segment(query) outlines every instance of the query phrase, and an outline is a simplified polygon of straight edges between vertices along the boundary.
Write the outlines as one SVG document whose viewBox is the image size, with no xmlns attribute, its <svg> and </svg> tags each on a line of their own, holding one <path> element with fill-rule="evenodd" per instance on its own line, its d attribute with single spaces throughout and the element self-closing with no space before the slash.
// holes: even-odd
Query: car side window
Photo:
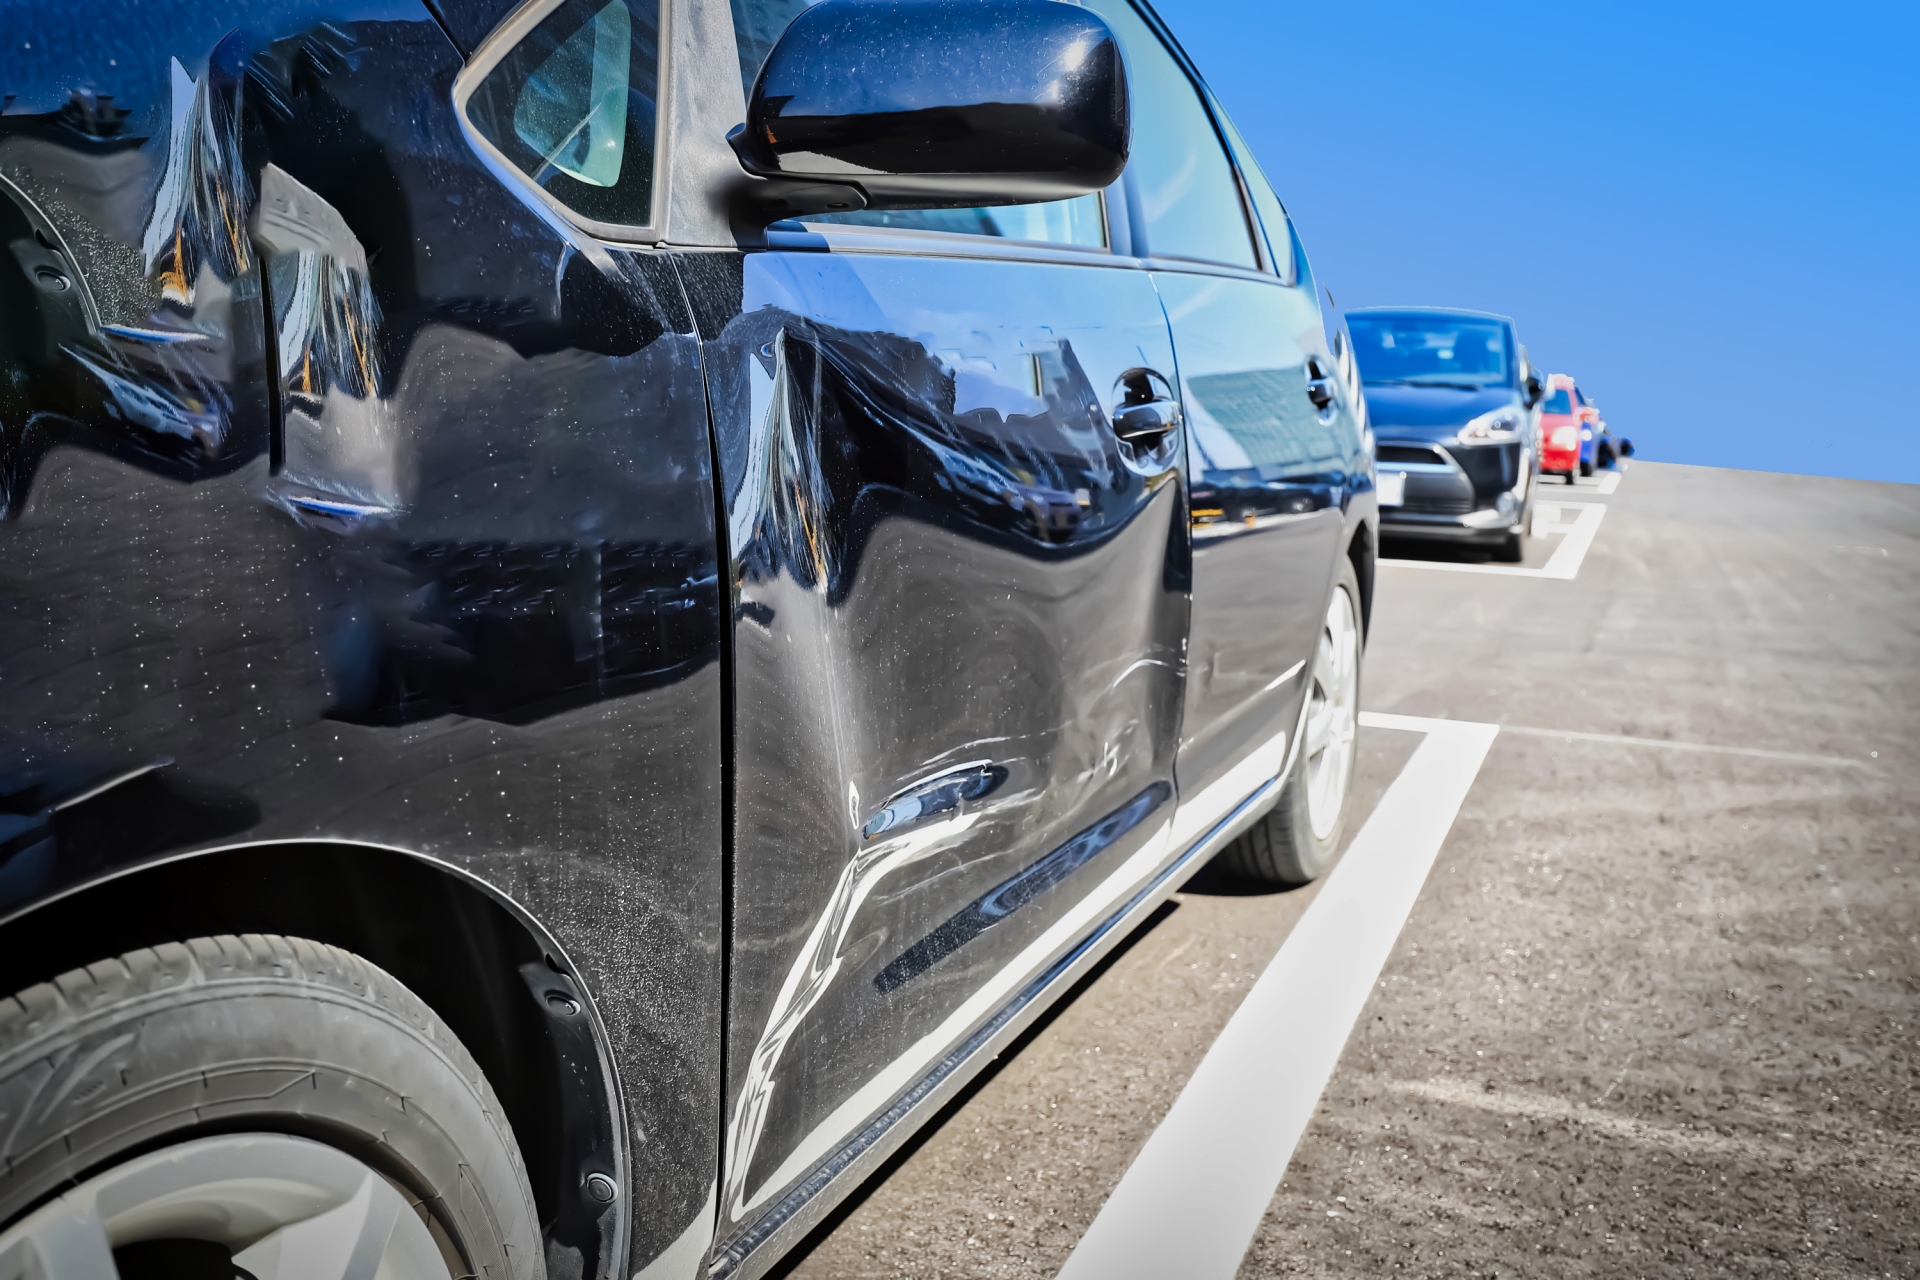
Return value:
<svg viewBox="0 0 1920 1280">
<path fill-rule="evenodd" d="M 1273 189 L 1264 176 L 1245 141 L 1229 117 L 1216 105 L 1217 116 L 1224 126 L 1233 152 L 1265 236 L 1270 268 L 1286 285 L 1296 284 L 1298 276 L 1290 220 Z"/>
<path fill-rule="evenodd" d="M 818 0 L 729 0 L 735 29 L 737 52 L 742 76 L 743 100 L 750 99 L 753 84 L 768 54 L 790 22 Z"/>
<path fill-rule="evenodd" d="M 1258 264 L 1233 171 L 1193 82 L 1153 30 L 1125 0 L 1082 0 L 1086 7 L 1102 15 L 1118 37 L 1126 57 L 1131 96 L 1132 139 L 1130 164 L 1138 190 L 1150 254 L 1159 257 L 1185 258 L 1253 268 Z"/>
<path fill-rule="evenodd" d="M 467 121 L 491 149 L 559 205 L 594 223 L 639 228 L 652 223 L 659 69 L 658 0 L 563 0 L 544 14 L 481 76 L 463 105 Z"/>
<path fill-rule="evenodd" d="M 808 215 L 808 222 L 986 236 L 1103 249 L 1108 243 L 1102 198 L 1096 193 L 1061 201 L 987 208 L 906 210 L 864 210 L 845 213 Z M 730 0 L 745 98 L 751 96 L 753 84 L 766 57 L 788 24 L 817 0 Z"/>
</svg>

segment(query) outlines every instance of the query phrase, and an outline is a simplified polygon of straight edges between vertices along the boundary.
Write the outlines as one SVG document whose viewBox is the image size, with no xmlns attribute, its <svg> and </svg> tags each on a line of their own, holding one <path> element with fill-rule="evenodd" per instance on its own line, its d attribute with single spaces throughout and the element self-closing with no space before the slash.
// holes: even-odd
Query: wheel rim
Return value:
<svg viewBox="0 0 1920 1280">
<path fill-rule="evenodd" d="M 1328 840 L 1339 823 L 1350 779 L 1356 728 L 1359 655 L 1357 622 L 1351 598 L 1345 589 L 1335 589 L 1314 659 L 1303 745 L 1309 820 L 1315 839 Z"/>
<path fill-rule="evenodd" d="M 201 1139 L 156 1151 L 107 1170 L 44 1205 L 0 1235 L 0 1280 L 92 1280 L 116 1274 L 113 1249 L 160 1240 L 210 1241 L 230 1249 L 236 1269 L 261 1278 L 292 1275 L 335 1280 L 452 1280 L 448 1260 L 411 1200 L 370 1167 L 336 1148 L 284 1134 L 239 1134 Z"/>
</svg>

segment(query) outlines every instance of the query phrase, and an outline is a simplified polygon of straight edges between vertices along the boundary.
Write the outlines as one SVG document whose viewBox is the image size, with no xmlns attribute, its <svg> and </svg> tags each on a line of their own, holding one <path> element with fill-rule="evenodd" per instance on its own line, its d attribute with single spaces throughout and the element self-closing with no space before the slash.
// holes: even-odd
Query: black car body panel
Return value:
<svg viewBox="0 0 1920 1280">
<path fill-rule="evenodd" d="M 534 1177 L 554 1275 L 755 1273 L 1201 857 L 1272 803 L 1338 556 L 1371 557 L 1375 497 L 1350 394 L 1314 402 L 1332 366 L 1310 270 L 1264 181 L 1224 135 L 1156 18 L 1105 0 L 1138 94 L 1178 81 L 1189 137 L 1136 140 L 1127 175 L 1094 200 L 1100 244 L 1043 244 L 893 227 L 761 224 L 736 216 L 743 175 L 724 139 L 745 108 L 728 5 L 678 0 L 633 39 L 666 77 L 631 103 L 630 146 L 657 117 L 659 151 L 628 237 L 592 233 L 504 159 L 461 105 L 546 9 L 454 0 L 314 0 L 310 3 L 122 6 L 115 21 L 13 5 L 0 120 L 0 218 L 7 220 L 0 392 L 0 948 L 9 990 L 92 958 L 76 919 L 110 901 L 119 944 L 150 945 L 189 917 L 230 930 L 294 928 L 364 948 L 427 994 L 476 985 L 454 941 L 466 903 L 513 938 L 490 1032 L 447 1012 L 492 1075 L 559 1082 L 594 1104 L 557 1121 L 502 1085 Z M 1219 190 L 1187 231 L 1241 230 L 1226 262 L 1193 257 L 1143 194 L 1173 147 L 1213 147 Z M 628 1189 L 613 1206 L 585 1199 L 588 1170 Z"/>
<path fill-rule="evenodd" d="M 470 872 L 551 930 L 594 997 L 611 1061 L 620 1064 L 631 1136 L 602 1152 L 623 1185 L 650 1186 L 658 1211 L 635 1221 L 634 1254 L 658 1253 L 699 1207 L 714 1176 L 719 1064 L 722 680 L 710 455 L 698 341 L 670 261 L 626 252 L 595 269 L 479 165 L 452 117 L 449 90 L 463 62 L 429 13 L 366 18 L 338 3 L 284 11 L 198 6 L 192 27 L 213 43 L 184 47 L 157 14 L 127 77 L 50 58 L 10 74 L 0 144 L 11 218 L 41 218 L 57 231 L 64 271 L 94 299 L 90 323 L 29 347 L 10 324 L 8 361 L 59 388 L 6 422 L 10 515 L 0 609 L 11 855 L 0 871 L 0 912 L 9 913 L 131 863 L 185 849 L 314 839 L 404 851 Z M 624 1226 L 585 1252 L 602 1265 L 627 1249 Z M 74 81 L 99 87 L 90 116 L 67 93 Z M 278 349 L 264 351 L 269 297 Z"/>
</svg>

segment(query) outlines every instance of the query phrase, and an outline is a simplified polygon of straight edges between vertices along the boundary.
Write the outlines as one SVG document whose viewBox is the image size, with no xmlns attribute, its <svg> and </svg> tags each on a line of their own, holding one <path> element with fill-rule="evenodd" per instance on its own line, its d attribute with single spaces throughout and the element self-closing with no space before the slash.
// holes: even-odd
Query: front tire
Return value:
<svg viewBox="0 0 1920 1280">
<path fill-rule="evenodd" d="M 1351 789 L 1364 643 L 1359 624 L 1359 583 L 1351 563 L 1343 558 L 1309 676 L 1308 705 L 1296 756 L 1274 808 L 1223 850 L 1218 859 L 1227 871 L 1244 880 L 1280 887 L 1303 885 L 1324 874 L 1339 849 Z"/>
<path fill-rule="evenodd" d="M 541 1280 L 545 1272 L 539 1225 L 519 1150 L 496 1096 L 469 1053 L 435 1013 L 393 977 L 351 953 L 303 939 L 249 935 L 199 938 L 137 951 L 75 970 L 0 1002 L 0 1243 L 0 1272 L 13 1254 L 85 1246 L 90 1253 L 203 1248 L 208 1240 L 253 1259 L 264 1249 L 304 1255 L 342 1238 L 344 1214 L 355 1220 L 352 1257 L 376 1259 L 384 1276 Z M 76 1229 L 71 1219 L 90 1194 L 122 1205 L 131 1194 L 153 1198 L 132 1237 L 97 1214 Z M 309 1187 L 304 1200 L 277 1218 L 257 1204 L 261 1186 Z M 172 1221 L 182 1203 L 202 1216 Z M 228 1240 L 208 1220 L 235 1224 Z M 246 1172 L 222 1179 L 222 1167 Z"/>
<path fill-rule="evenodd" d="M 1517 564 L 1523 562 L 1525 546 L 1522 527 L 1517 527 L 1495 546 L 1492 557 L 1498 563 Z"/>
</svg>

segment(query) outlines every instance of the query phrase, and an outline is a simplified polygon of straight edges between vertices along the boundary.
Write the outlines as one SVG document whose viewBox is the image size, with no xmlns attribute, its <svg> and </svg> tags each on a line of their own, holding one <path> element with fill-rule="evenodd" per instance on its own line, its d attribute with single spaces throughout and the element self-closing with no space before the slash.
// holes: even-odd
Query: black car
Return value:
<svg viewBox="0 0 1920 1280">
<path fill-rule="evenodd" d="M 1517 563 L 1523 558 L 1534 484 L 1539 474 L 1538 405 L 1544 391 L 1506 317 L 1484 313 L 1436 308 L 1373 308 L 1348 312 L 1347 325 L 1365 386 L 1381 489 L 1381 529 L 1385 536 L 1432 539 L 1490 547 L 1496 559 Z"/>
<path fill-rule="evenodd" d="M 1295 883 L 1323 870 L 1342 829 L 1377 528 L 1372 471 L 1292 227 L 1242 143 L 1155 15 L 1124 0 L 826 0 L 149 0 L 84 8 L 9 3 L 0 136 L 0 547 L 0 975 L 0 1274 L 235 1274 L 305 1253 L 387 1276 L 756 1276 L 1160 901 L 1219 850 L 1242 875 Z"/>
</svg>

